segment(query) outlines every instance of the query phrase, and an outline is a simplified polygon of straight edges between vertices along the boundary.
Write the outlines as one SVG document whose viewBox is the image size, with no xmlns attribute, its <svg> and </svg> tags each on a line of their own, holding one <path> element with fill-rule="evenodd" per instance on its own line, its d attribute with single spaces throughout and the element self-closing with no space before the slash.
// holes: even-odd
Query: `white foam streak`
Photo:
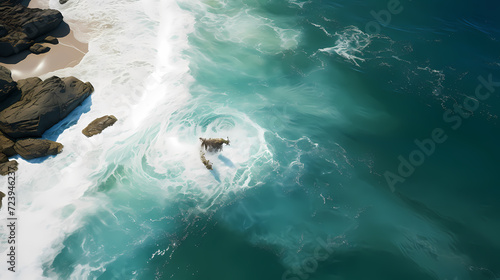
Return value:
<svg viewBox="0 0 500 280">
<path fill-rule="evenodd" d="M 335 46 L 321 49 L 318 50 L 321 52 L 325 52 L 330 54 L 335 53 L 349 61 L 357 66 L 359 66 L 358 62 L 362 62 L 366 59 L 362 58 L 364 49 L 370 45 L 372 38 L 372 36 L 360 30 L 354 26 L 349 26 L 340 33 L 336 33 L 337 39 Z"/>
<path fill-rule="evenodd" d="M 242 113 L 219 104 L 201 104 L 190 95 L 190 87 L 194 81 L 189 72 L 189 61 L 182 53 L 189 48 L 188 35 L 194 31 L 194 16 L 179 7 L 177 1 L 147 0 L 70 1 L 62 6 L 55 0 L 50 0 L 50 7 L 60 9 L 78 39 L 89 41 L 89 51 L 79 65 L 47 74 L 43 78 L 51 76 L 75 76 L 94 85 L 95 90 L 87 107 L 78 109 L 81 113 L 76 124 L 58 134 L 63 127 L 59 126 L 46 134 L 64 144 L 64 152 L 37 165 L 20 159 L 18 197 L 19 201 L 18 270 L 14 279 L 41 279 L 43 273 L 63 247 L 62 243 L 66 237 L 85 225 L 82 220 L 90 214 L 104 211 L 113 215 L 117 211 L 134 211 L 129 206 L 115 205 L 116 201 L 104 194 L 96 193 L 97 188 L 111 176 L 126 176 L 130 185 L 119 183 L 121 191 L 149 197 L 161 203 L 183 196 L 197 201 L 194 211 L 204 211 L 220 203 L 228 195 L 260 183 L 252 180 L 252 173 L 271 161 L 272 156 L 266 144 L 264 130 Z M 207 154 L 215 166 L 213 173 L 206 170 L 199 158 L 200 137 L 227 137 L 231 138 L 231 145 L 225 148 L 221 155 Z M 80 131 L 94 119 L 111 113 L 118 118 L 118 122 L 100 134 L 88 139 Z M 78 279 L 93 271 L 102 271 L 103 267 L 94 267 L 90 264 L 77 262 L 71 278 Z M 275 28 L 283 34 L 275 43 L 293 48 L 297 33 Z M 0 254 L 6 256 L 6 232 L 1 232 Z M 0 279 L 5 279 L 6 263 L 0 261 Z M 104 264 L 112 261 L 114 256 L 104 256 L 99 261 Z M 45 271 L 52 280 L 58 277 L 54 271 Z M 199 106 L 214 106 L 204 114 Z M 126 166 L 123 174 L 118 172 L 119 166 Z M 5 211 L 1 211 L 0 218 L 5 220 Z"/>
<path fill-rule="evenodd" d="M 230 9 L 222 8 L 216 12 L 206 13 L 200 20 L 204 25 L 211 26 L 218 26 L 219 28 L 210 30 L 215 38 L 220 41 L 228 41 L 254 48 L 263 53 L 278 53 L 284 50 L 292 50 L 297 48 L 301 32 L 289 27 L 293 25 L 291 19 L 283 18 L 279 20 L 275 20 L 267 18 L 260 14 L 259 11 L 250 8 L 244 9 Z"/>
<path fill-rule="evenodd" d="M 62 242 L 66 236 L 82 226 L 81 219 L 99 207 L 106 208 L 106 197 L 89 197 L 84 194 L 93 188 L 100 179 L 99 175 L 113 162 L 120 162 L 125 158 L 124 151 L 135 148 L 119 146 L 139 131 L 151 125 L 151 114 L 159 115 L 167 107 L 163 113 L 169 114 L 180 107 L 189 97 L 188 87 L 191 79 L 188 73 L 188 62 L 181 57 L 181 51 L 187 47 L 187 34 L 192 31 L 193 17 L 179 8 L 176 1 L 70 1 L 62 6 L 56 1 L 50 0 L 50 7 L 59 9 L 78 37 L 89 41 L 89 51 L 80 64 L 73 68 L 64 69 L 45 75 L 75 76 L 85 81 L 91 81 L 95 88 L 90 110 L 82 115 L 78 123 L 62 133 L 57 140 L 65 145 L 63 153 L 40 164 L 34 164 L 20 160 L 18 176 L 18 261 L 16 274 L 8 274 L 5 260 L 0 263 L 0 279 L 42 279 L 43 265 L 49 264 L 62 248 Z M 101 134 L 88 139 L 81 134 L 81 130 L 92 120 L 106 114 L 114 114 L 119 120 L 114 126 Z M 2 257 L 6 255 L 6 234 L 2 226 L 0 250 Z M 74 274 L 80 274 L 89 268 L 79 267 Z M 1 211 L 0 218 L 5 221 L 5 211 Z M 49 278 L 57 278 L 49 272 Z M 4 183 L 2 190 L 7 189 Z"/>
</svg>

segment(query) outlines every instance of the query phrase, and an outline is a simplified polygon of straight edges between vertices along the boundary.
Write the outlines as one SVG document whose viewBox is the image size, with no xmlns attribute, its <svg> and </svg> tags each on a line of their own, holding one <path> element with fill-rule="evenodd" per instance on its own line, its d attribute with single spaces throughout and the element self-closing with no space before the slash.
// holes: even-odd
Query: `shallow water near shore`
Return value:
<svg viewBox="0 0 500 280">
<path fill-rule="evenodd" d="M 492 280 L 500 278 L 499 161 L 499 89 L 481 100 L 474 93 L 482 78 L 500 82 L 500 25 L 493 11 L 499 6 L 486 0 L 473 4 L 459 2 L 401 1 L 403 10 L 376 34 L 366 31 L 366 24 L 374 20 L 370 11 L 387 10 L 387 1 L 201 1 L 69 1 L 66 5 L 50 0 L 48 6 L 60 10 L 79 38 L 89 41 L 89 51 L 78 65 L 44 75 L 74 76 L 92 83 L 96 90 L 88 103 L 44 135 L 65 145 L 63 153 L 39 163 L 20 161 L 18 175 L 19 227 L 18 272 L 13 276 L 0 261 L 0 279 L 420 279 L 471 279 Z M 199 137 L 227 137 L 232 141 L 221 153 L 207 155 L 215 170 L 207 170 L 199 159 Z M 80 131 L 91 121 L 106 114 L 114 114 L 119 121 L 99 135 L 87 139 Z M 432 139 L 436 127 L 447 137 L 419 160 L 410 160 L 412 152 L 420 149 L 414 140 Z M 407 178 L 399 173 L 400 157 L 409 162 L 419 161 Z M 468 95 L 477 100 L 477 107 L 462 114 L 453 112 L 457 105 L 467 108 Z M 387 183 L 386 171 L 402 177 L 403 182 Z M 2 241 L 0 250 L 4 256 L 8 245 Z M 0 240 L 5 240 L 6 232 L 1 231 Z"/>
</svg>

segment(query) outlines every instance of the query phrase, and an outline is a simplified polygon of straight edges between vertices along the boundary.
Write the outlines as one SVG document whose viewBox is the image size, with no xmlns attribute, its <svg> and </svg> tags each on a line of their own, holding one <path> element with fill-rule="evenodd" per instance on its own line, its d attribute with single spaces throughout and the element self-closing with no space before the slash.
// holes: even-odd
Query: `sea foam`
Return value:
<svg viewBox="0 0 500 280">
<path fill-rule="evenodd" d="M 18 235 L 18 273 L 7 275 L 6 263 L 1 261 L 0 272 L 2 279 L 12 279 L 13 274 L 18 279 L 39 279 L 43 274 L 49 278 L 57 277 L 45 268 L 62 249 L 65 237 L 82 226 L 81 221 L 83 217 L 106 207 L 107 201 L 98 196 L 87 196 L 88 192 L 93 190 L 110 163 L 119 162 L 126 153 L 146 153 L 134 141 L 148 130 L 154 121 L 168 122 L 168 114 L 180 108 L 189 98 L 189 84 L 192 79 L 188 72 L 188 63 L 181 53 L 187 46 L 187 36 L 193 29 L 193 17 L 181 9 L 175 1 L 72 1 L 62 6 L 56 1 L 49 1 L 50 7 L 60 10 L 78 39 L 89 42 L 89 51 L 78 66 L 45 74 L 42 79 L 52 75 L 65 76 L 75 76 L 94 85 L 95 91 L 83 109 L 79 108 L 81 116 L 78 121 L 65 119 L 67 126 L 57 126 L 45 135 L 64 144 L 64 153 L 36 164 L 19 159 L 18 183 L 17 190 L 19 226 Z M 114 114 L 119 120 L 112 128 L 95 137 L 88 139 L 80 132 L 91 120 L 106 114 Z M 2 232 L 1 254 L 6 255 L 5 232 Z M 80 114 L 73 114 L 67 118 L 77 118 Z M 5 219 L 5 210 L 0 216 Z M 2 190 L 7 189 L 4 183 Z"/>
</svg>

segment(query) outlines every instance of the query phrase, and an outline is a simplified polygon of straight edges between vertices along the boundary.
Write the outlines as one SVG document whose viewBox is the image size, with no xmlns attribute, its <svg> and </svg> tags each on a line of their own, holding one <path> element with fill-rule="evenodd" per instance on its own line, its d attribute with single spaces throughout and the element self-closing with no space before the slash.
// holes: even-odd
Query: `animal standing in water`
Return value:
<svg viewBox="0 0 500 280">
<path fill-rule="evenodd" d="M 228 137 L 226 141 L 226 139 L 220 138 L 202 138 L 200 137 L 201 144 L 200 151 L 200 157 L 202 162 L 206 167 L 207 169 L 212 170 L 212 163 L 208 160 L 206 159 L 204 150 L 210 152 L 217 152 L 222 151 L 223 147 L 223 144 L 229 145 L 230 142 Z"/>
</svg>

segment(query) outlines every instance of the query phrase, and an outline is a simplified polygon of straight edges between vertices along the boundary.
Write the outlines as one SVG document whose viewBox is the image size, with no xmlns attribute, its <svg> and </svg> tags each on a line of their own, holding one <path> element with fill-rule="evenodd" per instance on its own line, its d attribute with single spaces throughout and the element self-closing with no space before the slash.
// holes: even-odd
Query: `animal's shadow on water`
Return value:
<svg viewBox="0 0 500 280">
<path fill-rule="evenodd" d="M 91 107 L 92 103 L 91 97 L 87 97 L 83 102 L 72 111 L 69 115 L 46 131 L 43 135 L 41 139 L 51 140 L 52 141 L 56 141 L 62 132 L 67 129 L 76 124 L 80 118 L 82 114 L 89 112 Z M 49 158 L 55 156 L 46 156 L 38 158 L 35 159 L 27 160 L 28 162 L 38 164 L 43 162 Z M 81 133 L 82 140 L 85 140 L 87 138 Z"/>
<path fill-rule="evenodd" d="M 210 170 L 210 171 L 216 180 L 220 183 L 221 183 L 220 176 L 219 172 L 215 169 L 214 169 Z"/>
<path fill-rule="evenodd" d="M 236 167 L 232 161 L 228 158 L 222 155 L 219 155 L 218 158 L 227 166 L 231 168 L 236 168 Z"/>
<path fill-rule="evenodd" d="M 222 155 L 219 155 L 218 158 L 227 166 L 231 168 L 236 168 L 235 164 L 228 158 Z M 219 183 L 221 182 L 220 178 L 220 174 L 218 170 L 214 168 L 215 169 L 210 170 L 210 171 L 214 177 Z"/>
</svg>

